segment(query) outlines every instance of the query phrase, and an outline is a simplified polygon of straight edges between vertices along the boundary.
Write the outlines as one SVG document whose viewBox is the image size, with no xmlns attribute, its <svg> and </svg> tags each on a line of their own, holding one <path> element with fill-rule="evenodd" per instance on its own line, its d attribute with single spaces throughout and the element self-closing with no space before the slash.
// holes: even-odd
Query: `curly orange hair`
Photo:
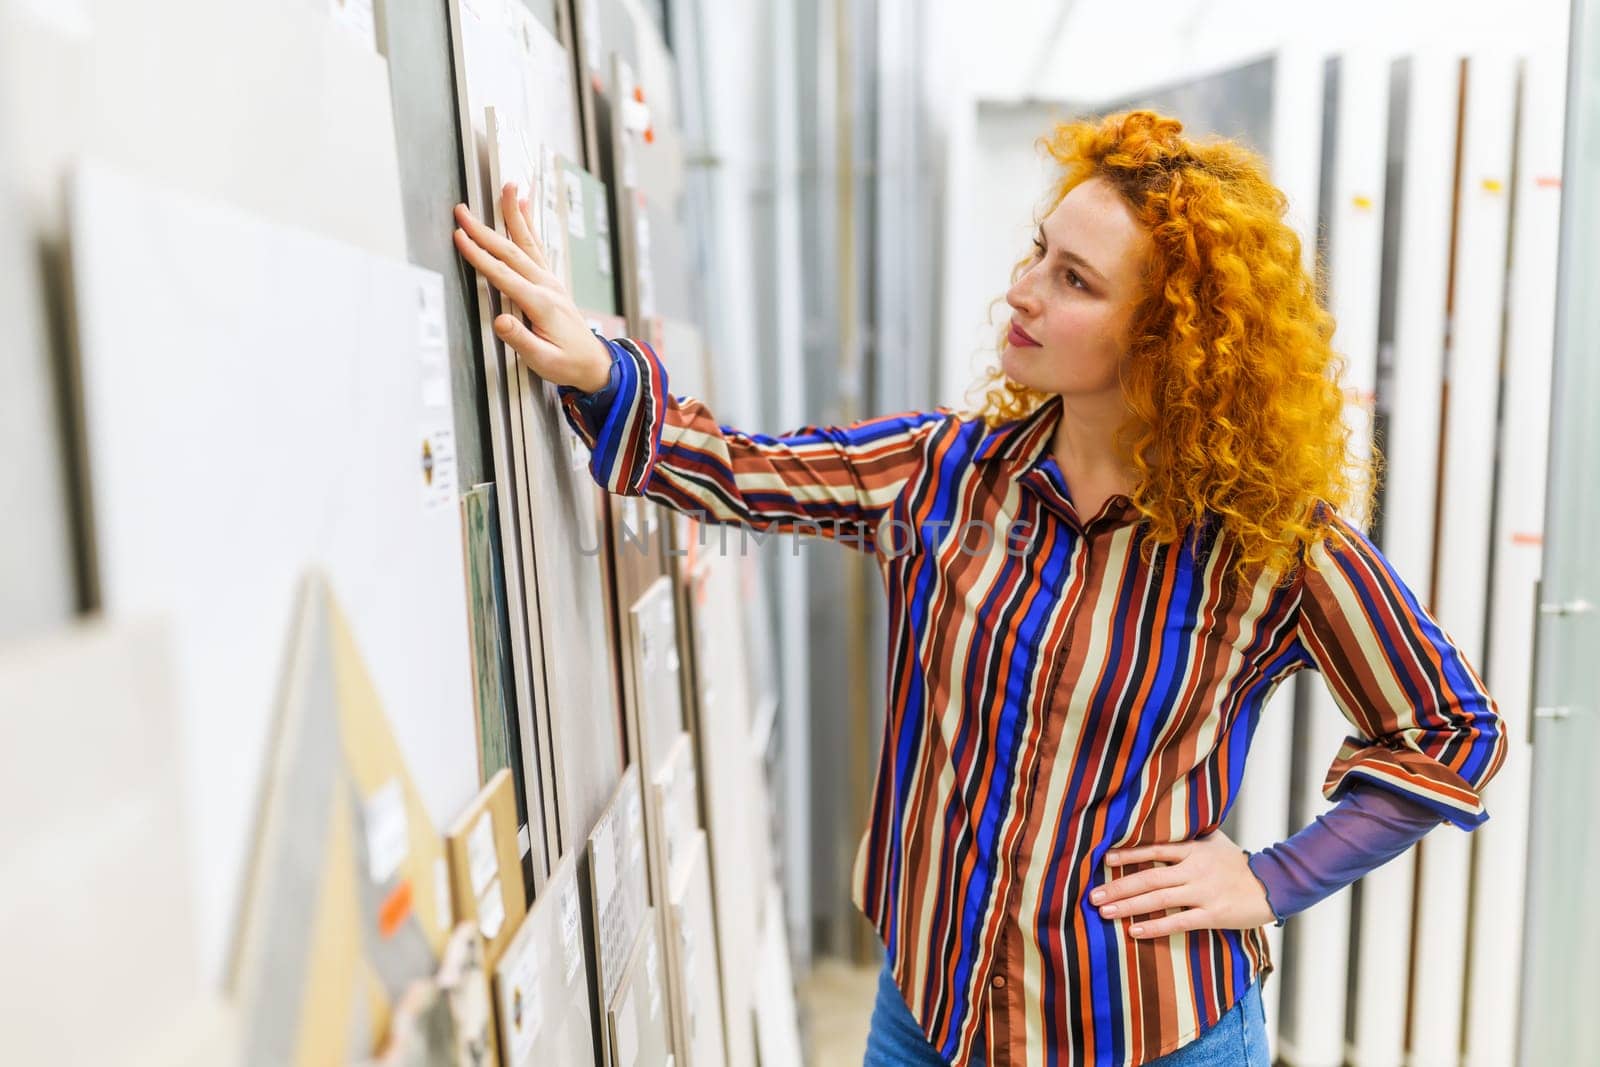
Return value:
<svg viewBox="0 0 1600 1067">
<path fill-rule="evenodd" d="M 1335 320 L 1319 303 L 1315 281 L 1303 265 L 1301 240 L 1284 218 L 1288 198 L 1267 179 L 1267 163 L 1252 150 L 1230 139 L 1190 140 L 1177 119 L 1142 109 L 1061 124 L 1037 143 L 1065 170 L 1047 201 L 1046 215 L 1078 184 L 1097 176 L 1118 190 L 1152 240 L 1146 294 L 1133 316 L 1121 386 L 1130 412 L 1116 439 L 1139 473 L 1132 500 L 1146 520 L 1145 552 L 1176 541 L 1201 525 L 1215 524 L 1240 546 L 1232 561 L 1238 577 L 1257 567 L 1279 571 L 1285 581 L 1332 524 L 1328 510 L 1367 509 L 1382 461 L 1376 450 L 1357 463 L 1344 417 L 1343 358 L 1331 348 Z M 1034 411 L 1050 395 L 1024 386 L 990 365 L 978 414 L 990 428 Z M 1015 264 L 1013 282 L 1032 261 L 1032 254 Z"/>
</svg>

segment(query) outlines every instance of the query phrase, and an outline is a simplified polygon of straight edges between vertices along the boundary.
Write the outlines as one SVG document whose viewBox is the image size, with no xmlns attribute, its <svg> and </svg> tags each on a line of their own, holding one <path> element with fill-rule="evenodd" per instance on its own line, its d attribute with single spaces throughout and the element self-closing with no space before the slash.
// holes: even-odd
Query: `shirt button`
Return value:
<svg viewBox="0 0 1600 1067">
<path fill-rule="evenodd" d="M 1006 985 L 1006 980 L 1004 976 L 996 976 L 992 978 L 992 986 L 997 989 L 1003 989 Z"/>
</svg>

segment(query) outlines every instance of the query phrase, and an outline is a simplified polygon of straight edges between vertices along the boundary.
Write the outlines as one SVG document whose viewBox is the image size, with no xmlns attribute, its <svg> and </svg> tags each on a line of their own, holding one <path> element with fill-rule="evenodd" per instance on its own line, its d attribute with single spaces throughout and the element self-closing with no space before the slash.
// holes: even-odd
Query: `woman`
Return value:
<svg viewBox="0 0 1600 1067">
<path fill-rule="evenodd" d="M 591 471 L 607 488 L 721 521 L 819 533 L 873 554 L 884 576 L 890 626 L 888 708 L 871 818 L 856 859 L 851 894 L 881 934 L 887 955 L 867 1053 L 867 1063 L 1267 1064 L 1260 982 L 1273 968 L 1263 931 L 1398 854 L 1441 820 L 1469 830 L 1487 818 L 1479 796 L 1507 753 L 1502 722 L 1472 666 L 1351 519 L 1368 479 L 1353 479 L 1332 332 L 1263 161 L 1234 142 L 1190 142 L 1178 121 L 1144 110 L 1059 126 L 1044 144 L 1064 172 L 1006 298 L 1013 314 L 977 413 L 941 408 L 765 437 L 719 425 L 701 401 L 669 393 L 665 369 L 647 344 L 594 336 L 552 275 L 510 190 L 510 243 L 458 208 L 460 252 L 528 315 L 532 331 L 501 315 L 495 327 L 535 372 L 559 385 L 568 420 L 592 447 Z M 1352 727 L 1322 786 L 1335 807 L 1284 843 L 1248 854 L 1218 830 L 1241 783 L 1248 744 L 1276 685 L 1302 668 L 1318 669 Z"/>
</svg>

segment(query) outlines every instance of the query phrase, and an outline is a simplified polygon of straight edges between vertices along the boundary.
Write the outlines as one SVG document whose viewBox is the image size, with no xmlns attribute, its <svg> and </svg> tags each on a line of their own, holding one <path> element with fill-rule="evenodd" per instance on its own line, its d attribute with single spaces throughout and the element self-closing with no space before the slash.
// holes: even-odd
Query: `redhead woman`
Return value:
<svg viewBox="0 0 1600 1067">
<path fill-rule="evenodd" d="M 591 472 L 603 486 L 718 522 L 819 534 L 873 556 L 885 582 L 890 637 L 885 729 L 870 817 L 853 868 L 851 895 L 882 937 L 885 956 L 866 1064 L 1267 1064 L 1261 985 L 1273 969 L 1265 931 L 1392 858 L 1442 822 L 1469 831 L 1488 817 L 1480 795 L 1507 755 L 1502 719 L 1474 668 L 1361 528 L 1374 471 L 1352 463 L 1332 330 L 1263 159 L 1233 141 L 1188 139 L 1178 120 L 1143 109 L 1059 126 L 1042 143 L 1061 168 L 1028 255 L 1014 269 L 999 356 L 972 411 L 942 407 L 769 436 L 721 426 L 701 400 L 671 393 L 665 366 L 646 342 L 593 335 L 556 279 L 509 189 L 510 242 L 457 208 L 459 251 L 528 316 L 531 329 L 503 315 L 495 327 L 534 372 L 558 385 L 567 420 L 592 448 Z M 1322 782 L 1333 807 L 1282 843 L 1247 853 L 1219 830 L 1240 788 L 1253 734 L 1283 679 L 1308 668 L 1321 676 L 1350 727 Z"/>
</svg>

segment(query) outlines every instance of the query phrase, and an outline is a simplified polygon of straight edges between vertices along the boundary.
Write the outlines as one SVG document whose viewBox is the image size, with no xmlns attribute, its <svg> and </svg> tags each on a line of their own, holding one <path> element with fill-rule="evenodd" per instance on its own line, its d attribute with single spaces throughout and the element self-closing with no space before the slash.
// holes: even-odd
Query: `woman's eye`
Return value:
<svg viewBox="0 0 1600 1067">
<path fill-rule="evenodd" d="M 1075 271 L 1069 270 L 1067 273 L 1068 280 L 1077 287 L 1082 288 L 1087 288 Z"/>
<path fill-rule="evenodd" d="M 1041 257 L 1045 254 L 1045 247 L 1041 241 L 1037 238 L 1034 238 L 1032 242 L 1035 253 L 1036 256 Z"/>
</svg>

